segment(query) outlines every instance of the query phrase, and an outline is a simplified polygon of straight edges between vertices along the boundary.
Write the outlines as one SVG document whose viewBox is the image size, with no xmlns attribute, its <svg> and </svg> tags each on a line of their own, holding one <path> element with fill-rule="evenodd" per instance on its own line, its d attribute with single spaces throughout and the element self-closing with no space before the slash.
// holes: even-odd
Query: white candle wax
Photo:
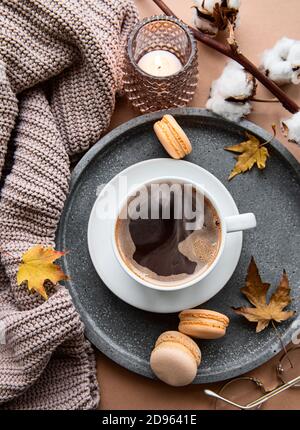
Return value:
<svg viewBox="0 0 300 430">
<path fill-rule="evenodd" d="M 138 65 L 143 71 L 153 76 L 158 77 L 164 77 L 172 75 L 178 72 L 182 69 L 182 64 L 176 55 L 168 51 L 162 50 L 155 50 L 147 53 L 139 60 Z"/>
</svg>

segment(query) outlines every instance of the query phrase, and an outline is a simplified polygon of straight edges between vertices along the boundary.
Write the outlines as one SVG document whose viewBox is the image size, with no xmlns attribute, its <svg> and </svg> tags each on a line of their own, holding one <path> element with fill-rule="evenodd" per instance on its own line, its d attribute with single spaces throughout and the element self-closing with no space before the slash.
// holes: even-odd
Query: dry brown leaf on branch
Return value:
<svg viewBox="0 0 300 430">
<path fill-rule="evenodd" d="M 236 157 L 237 161 L 234 167 L 229 176 L 229 180 L 241 173 L 244 173 L 249 170 L 256 164 L 259 169 L 264 169 L 266 166 L 266 161 L 269 156 L 268 150 L 265 146 L 268 142 L 264 142 L 262 145 L 256 137 L 246 132 L 247 140 L 242 142 L 239 144 L 223 148 L 226 150 L 237 153 L 240 153 L 240 155 Z"/>
<path fill-rule="evenodd" d="M 272 320 L 279 323 L 288 319 L 295 315 L 295 311 L 284 311 L 284 308 L 291 303 L 290 291 L 288 277 L 284 270 L 280 283 L 276 290 L 272 295 L 268 304 L 267 301 L 267 293 L 271 284 L 262 282 L 257 266 L 253 257 L 252 256 L 248 269 L 245 287 L 241 288 L 241 292 L 246 296 L 248 300 L 254 307 L 246 307 L 232 308 L 236 313 L 243 316 L 248 320 L 252 322 L 257 322 L 256 332 L 260 332 L 266 328 Z"/>
<path fill-rule="evenodd" d="M 64 255 L 66 253 L 57 251 L 50 247 L 44 247 L 40 245 L 35 245 L 23 254 L 22 259 L 17 274 L 17 282 L 19 286 L 26 281 L 29 291 L 35 290 L 46 299 L 48 298 L 44 285 L 45 280 L 51 281 L 52 283 L 56 283 L 61 280 L 67 280 L 68 278 L 59 266 L 53 263 L 56 260 Z"/>
</svg>

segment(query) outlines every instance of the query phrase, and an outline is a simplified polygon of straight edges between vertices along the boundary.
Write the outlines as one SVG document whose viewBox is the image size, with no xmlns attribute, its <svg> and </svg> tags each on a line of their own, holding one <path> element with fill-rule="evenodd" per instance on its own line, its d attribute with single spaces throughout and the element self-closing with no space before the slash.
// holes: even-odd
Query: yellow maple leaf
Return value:
<svg viewBox="0 0 300 430">
<path fill-rule="evenodd" d="M 248 300 L 254 307 L 246 307 L 232 308 L 236 313 L 243 316 L 251 322 L 257 322 L 256 332 L 259 332 L 265 329 L 269 324 L 269 322 L 273 320 L 279 323 L 292 317 L 296 313 L 293 311 L 284 311 L 284 308 L 291 303 L 289 283 L 286 272 L 284 271 L 279 285 L 276 290 L 272 295 L 268 304 L 266 298 L 270 284 L 262 282 L 257 266 L 253 257 L 252 258 L 248 270 L 245 287 L 241 288 L 241 292 L 246 296 Z"/>
<path fill-rule="evenodd" d="M 270 142 L 266 142 L 262 144 L 260 142 L 256 137 L 246 132 L 247 140 L 239 144 L 223 148 L 226 149 L 224 150 L 242 154 L 236 157 L 237 161 L 228 179 L 231 179 L 237 175 L 245 172 L 252 169 L 252 167 L 256 164 L 259 169 L 264 169 L 266 165 L 266 161 L 269 156 L 268 149 L 264 145 Z"/>
<path fill-rule="evenodd" d="M 52 247 L 44 247 L 40 245 L 35 245 L 23 254 L 22 259 L 17 274 L 17 282 L 19 286 L 26 280 L 29 291 L 35 290 L 46 299 L 48 298 L 44 285 L 45 280 L 49 280 L 53 283 L 57 283 L 58 281 L 68 279 L 60 267 L 53 262 L 65 254 L 64 252 L 55 251 Z"/>
</svg>

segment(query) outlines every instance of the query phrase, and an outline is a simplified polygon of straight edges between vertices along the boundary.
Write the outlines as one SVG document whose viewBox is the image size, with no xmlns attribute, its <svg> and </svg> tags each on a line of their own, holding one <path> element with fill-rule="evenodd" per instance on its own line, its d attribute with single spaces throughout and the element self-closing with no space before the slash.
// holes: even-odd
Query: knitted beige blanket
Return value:
<svg viewBox="0 0 300 430">
<path fill-rule="evenodd" d="M 16 275 L 21 255 L 34 244 L 54 245 L 55 232 L 68 189 L 69 173 L 69 156 L 89 148 L 101 135 L 108 125 L 114 108 L 115 94 L 121 86 L 121 67 L 125 41 L 138 17 L 132 0 L 0 0 L 0 170 L 2 174 L 0 205 L 0 243 L 1 255 L 0 278 L 0 408 L 19 409 L 94 409 L 99 401 L 94 354 L 89 343 L 84 337 L 84 328 L 66 289 L 57 285 L 46 302 L 36 294 L 29 294 L 26 287 L 16 287 Z"/>
</svg>

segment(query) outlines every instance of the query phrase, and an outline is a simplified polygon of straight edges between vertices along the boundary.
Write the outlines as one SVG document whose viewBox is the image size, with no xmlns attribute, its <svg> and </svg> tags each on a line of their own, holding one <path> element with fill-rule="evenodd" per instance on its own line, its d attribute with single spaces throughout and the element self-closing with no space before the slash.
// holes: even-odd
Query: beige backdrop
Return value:
<svg viewBox="0 0 300 430">
<path fill-rule="evenodd" d="M 101 389 L 101 409 L 212 409 L 212 401 L 203 394 L 203 389 L 207 387 L 202 385 L 179 388 L 173 388 L 157 381 L 153 381 L 130 372 L 118 366 L 102 354 L 97 353 L 98 377 Z M 270 47 L 282 36 L 300 39 L 299 19 L 300 13 L 300 5 L 299 0 L 242 0 L 240 25 L 236 35 L 242 52 L 254 62 L 259 65 L 260 55 L 264 49 Z M 199 85 L 191 106 L 204 107 L 208 96 L 211 80 L 217 78 L 224 66 L 226 58 L 199 43 Z M 247 118 L 271 131 L 271 123 L 277 123 L 282 118 L 291 115 L 278 104 L 267 104 L 255 103 L 254 112 Z M 266 409 L 300 409 L 300 389 L 289 390 L 263 407 Z M 278 383 L 275 372 L 276 359 L 274 359 L 250 373 L 262 379 L 268 388 L 272 388 Z M 119 100 L 111 125 L 111 129 L 132 118 L 136 115 L 125 100 Z M 172 10 L 181 18 L 190 23 L 192 0 L 165 0 Z M 149 16 L 160 13 L 159 9 L 155 6 L 151 0 L 135 0 L 141 17 Z M 296 157 L 300 162 L 300 146 L 287 142 L 279 131 L 278 138 Z M 292 96 L 300 105 L 300 87 L 291 86 L 286 88 L 287 93 Z M 272 97 L 269 93 L 259 85 L 258 95 Z M 217 388 L 219 384 L 214 384 L 209 387 Z"/>
</svg>

